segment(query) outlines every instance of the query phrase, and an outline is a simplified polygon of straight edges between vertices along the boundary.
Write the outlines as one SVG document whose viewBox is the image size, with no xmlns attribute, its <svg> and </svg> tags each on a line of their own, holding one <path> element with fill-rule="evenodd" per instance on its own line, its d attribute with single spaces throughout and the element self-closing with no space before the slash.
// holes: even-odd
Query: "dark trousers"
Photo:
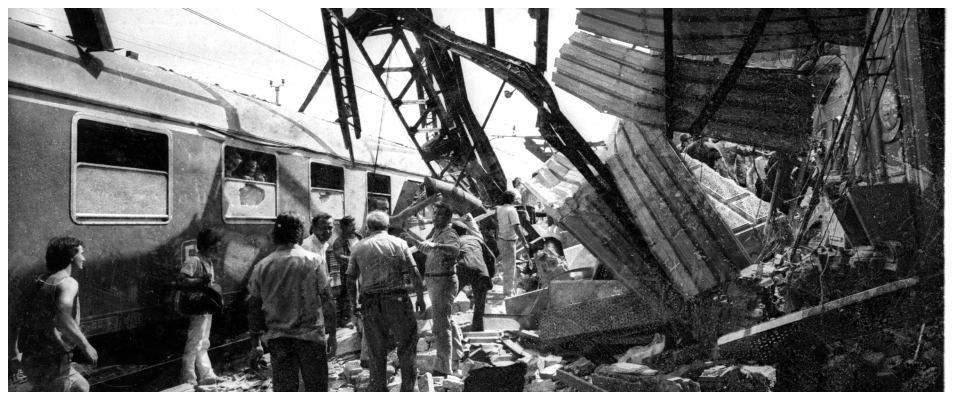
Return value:
<svg viewBox="0 0 960 400">
<path fill-rule="evenodd" d="M 344 327 L 349 323 L 351 318 L 350 309 L 350 302 L 347 289 L 345 285 L 335 286 L 333 289 L 337 311 L 337 327 Z"/>
<path fill-rule="evenodd" d="M 459 290 L 462 291 L 467 286 L 471 286 L 473 295 L 474 304 L 473 317 L 471 331 L 475 332 L 484 331 L 483 315 L 485 311 L 485 305 L 488 290 L 492 285 L 489 277 L 485 276 L 474 270 L 467 268 L 462 268 L 458 266 L 457 274 L 459 279 Z"/>
<path fill-rule="evenodd" d="M 328 368 L 326 352 L 326 343 L 282 337 L 271 339 L 267 342 L 271 352 L 271 362 L 273 370 L 273 383 L 275 392 L 296 392 L 299 388 L 299 377 L 303 379 L 305 392 L 328 392 Z"/>
<path fill-rule="evenodd" d="M 387 358 L 390 346 L 391 334 L 396 345 L 402 381 L 400 388 L 402 392 L 412 392 L 416 382 L 416 367 L 415 362 L 417 342 L 417 325 L 414 310 L 409 296 L 405 292 L 388 295 L 361 295 L 361 303 L 364 333 L 370 352 L 370 385 L 367 391 L 374 392 L 387 392 L 386 370 Z"/>
<path fill-rule="evenodd" d="M 530 206 L 520 206 L 516 207 L 521 225 L 525 232 L 525 236 L 528 242 L 532 241 L 532 235 L 536 232 L 532 225 L 536 220 L 535 208 Z"/>
</svg>

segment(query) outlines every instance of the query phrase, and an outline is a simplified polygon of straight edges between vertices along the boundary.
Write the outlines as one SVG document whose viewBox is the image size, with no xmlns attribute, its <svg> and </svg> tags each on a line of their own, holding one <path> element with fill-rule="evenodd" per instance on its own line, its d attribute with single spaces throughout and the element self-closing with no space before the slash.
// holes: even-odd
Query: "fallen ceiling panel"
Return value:
<svg viewBox="0 0 960 400">
<path fill-rule="evenodd" d="M 755 50 L 759 52 L 794 49 L 826 41 L 844 45 L 860 45 L 864 38 L 867 9 L 775 9 Z M 675 9 L 673 25 L 674 49 L 675 54 L 704 54 L 711 55 L 736 54 L 740 49 L 760 9 Z M 660 51 L 664 49 L 663 9 L 581 9 L 575 22 L 580 29 L 609 38 Z"/>
<path fill-rule="evenodd" d="M 805 148 L 812 124 L 811 116 L 816 100 L 839 70 L 839 63 L 825 63 L 810 77 L 801 76 L 792 70 L 745 68 L 723 104 L 703 131 L 704 136 L 771 149 L 795 151 Z M 664 65 L 663 58 L 578 32 L 561 49 L 553 79 L 556 85 L 580 98 L 597 109 L 651 128 L 662 129 L 666 121 Z M 723 63 L 698 61 L 676 58 L 676 95 L 673 104 L 676 131 L 686 132 L 717 89 L 730 67 Z"/>
</svg>

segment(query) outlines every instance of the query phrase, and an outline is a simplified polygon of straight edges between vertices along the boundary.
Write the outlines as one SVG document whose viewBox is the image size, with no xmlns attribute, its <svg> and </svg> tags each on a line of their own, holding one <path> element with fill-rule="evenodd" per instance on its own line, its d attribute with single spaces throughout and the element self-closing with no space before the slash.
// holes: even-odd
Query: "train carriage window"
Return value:
<svg viewBox="0 0 960 400">
<path fill-rule="evenodd" d="M 75 158 L 73 182 L 73 216 L 78 223 L 109 224 L 140 224 L 163 223 L 169 221 L 169 136 L 165 134 L 88 119 L 77 119 L 75 127 Z"/>
<path fill-rule="evenodd" d="M 345 198 L 344 194 L 345 180 L 344 168 L 340 167 L 316 163 L 310 163 L 310 176 L 311 182 L 310 199 L 311 215 L 315 215 L 321 211 L 329 213 L 333 218 L 339 220 L 345 215 Z"/>
<path fill-rule="evenodd" d="M 223 202 L 224 218 L 228 221 L 241 222 L 245 220 L 273 220 L 277 214 L 277 155 L 229 146 L 225 146 L 223 162 Z"/>
<path fill-rule="evenodd" d="M 373 173 L 367 173 L 367 212 L 376 211 L 383 211 L 390 215 L 391 212 L 391 192 L 390 177 L 386 175 L 382 175 Z"/>
</svg>

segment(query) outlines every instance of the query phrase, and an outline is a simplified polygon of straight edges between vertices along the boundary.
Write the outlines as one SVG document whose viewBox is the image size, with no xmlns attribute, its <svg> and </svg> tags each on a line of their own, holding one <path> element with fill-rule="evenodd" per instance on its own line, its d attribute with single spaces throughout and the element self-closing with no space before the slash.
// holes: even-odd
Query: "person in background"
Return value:
<svg viewBox="0 0 960 400">
<path fill-rule="evenodd" d="M 328 390 L 328 353 L 329 339 L 336 340 L 336 312 L 330 288 L 325 259 L 317 254 L 306 251 L 299 245 L 304 235 L 303 218 L 299 213 L 288 211 L 277 216 L 273 231 L 273 241 L 277 246 L 276 250 L 254 266 L 248 285 L 248 322 L 252 347 L 250 355 L 251 364 L 255 364 L 263 355 L 263 339 L 271 351 L 274 391 L 281 392 L 297 391 L 302 377 L 305 390 L 311 392 Z"/>
<path fill-rule="evenodd" d="M 214 372 L 207 352 L 210 346 L 209 338 L 212 324 L 212 314 L 191 315 L 187 336 L 187 340 L 182 357 L 181 372 L 181 383 L 188 383 L 193 385 L 204 384 L 213 384 L 217 382 L 217 377 Z M 220 252 L 220 245 L 222 241 L 222 233 L 218 230 L 206 228 L 200 231 L 197 236 L 197 255 L 189 257 L 184 263 L 180 271 L 179 280 L 185 286 L 200 288 L 207 286 L 215 282 L 214 273 L 214 263 Z"/>
<path fill-rule="evenodd" d="M 335 260 L 338 268 L 337 275 L 335 279 L 335 293 L 338 309 L 338 326 L 345 326 L 350 320 L 349 302 L 348 289 L 346 285 L 341 285 L 341 281 L 345 274 L 353 247 L 363 239 L 358 233 L 354 217 L 349 215 L 343 217 L 339 222 L 340 230 L 340 234 L 334 242 L 332 246 L 332 259 Z"/>
<path fill-rule="evenodd" d="M 243 159 L 241 155 L 237 152 L 233 151 L 228 151 L 224 165 L 224 176 L 230 178 L 238 178 L 238 172 L 239 167 L 243 164 Z"/>
<path fill-rule="evenodd" d="M 491 251 L 485 244 L 479 233 L 473 234 L 465 222 L 455 221 L 452 226 L 459 236 L 460 252 L 457 261 L 457 275 L 459 283 L 459 291 L 463 291 L 466 286 L 470 286 L 473 295 L 474 309 L 471 331 L 479 332 L 484 330 L 483 318 L 487 293 L 492 287 L 491 277 L 495 272 L 496 258 Z"/>
<path fill-rule="evenodd" d="M 89 384 L 71 365 L 71 353 L 77 347 L 87 362 L 96 365 L 98 353 L 90 344 L 80 329 L 79 301 L 78 296 L 79 284 L 71 275 L 74 270 L 82 270 L 85 259 L 82 240 L 65 236 L 52 239 L 46 249 L 46 274 L 40 275 L 33 283 L 32 289 L 21 300 L 19 313 L 15 313 L 17 332 L 11 332 L 9 349 L 13 359 L 22 361 L 22 368 L 34 392 L 89 392 Z"/>
<path fill-rule="evenodd" d="M 707 165 L 712 169 L 717 170 L 718 166 L 716 164 L 718 160 L 722 158 L 720 150 L 713 144 L 708 142 L 706 138 L 702 138 L 702 137 L 694 140 L 684 148 L 682 152 L 699 161 Z"/>
<path fill-rule="evenodd" d="M 303 249 L 316 254 L 322 257 L 326 263 L 331 289 L 335 296 L 342 290 L 341 279 L 341 269 L 345 268 L 345 261 L 342 268 L 339 263 L 334 250 L 336 242 L 331 246 L 328 242 L 333 232 L 333 219 L 331 215 L 324 212 L 319 212 L 311 221 L 310 236 L 303 241 L 301 245 Z M 337 310 L 347 306 L 345 299 L 342 303 L 338 299 L 337 304 Z M 348 317 L 344 314 L 338 313 L 338 321 Z M 350 218 L 352 222 L 352 217 L 345 217 Z"/>
<path fill-rule="evenodd" d="M 350 295 L 353 315 L 361 317 L 365 341 L 369 344 L 371 382 L 368 390 L 372 392 L 387 392 L 386 366 L 391 334 L 395 342 L 401 374 L 401 392 L 412 392 L 416 381 L 416 347 L 418 339 L 416 317 L 407 292 L 404 276 L 409 274 L 417 292 L 416 312 L 423 312 L 425 308 L 422 280 L 405 240 L 389 235 L 386 231 L 390 223 L 386 212 L 374 211 L 367 215 L 365 225 L 370 234 L 353 248 L 345 273 L 346 285 L 352 288 Z"/>
<path fill-rule="evenodd" d="M 537 200 L 535 195 L 522 184 L 522 180 L 518 177 L 513 180 L 513 185 L 520 195 L 520 205 L 517 210 L 521 225 L 527 233 L 533 233 L 535 231 L 532 225 L 536 220 L 536 208 Z M 538 175 L 535 171 L 532 176 L 534 178 Z M 531 237 L 526 237 L 526 240 L 531 240 Z"/>
<path fill-rule="evenodd" d="M 514 189 L 509 189 L 503 193 L 501 200 L 501 205 L 496 208 L 496 213 L 498 224 L 498 247 L 500 254 L 500 262 L 503 269 L 503 279 L 504 283 L 503 287 L 504 295 L 509 296 L 514 295 L 516 274 L 516 245 L 518 240 L 523 240 L 525 244 L 527 242 L 520 227 L 520 222 L 518 214 L 513 204 L 517 201 L 518 194 Z"/>
<path fill-rule="evenodd" d="M 450 227 L 454 211 L 445 202 L 439 202 L 434 205 L 434 235 L 431 240 L 420 242 L 416 247 L 427 256 L 425 278 L 432 305 L 432 326 L 437 348 L 437 353 L 433 372 L 435 376 L 456 375 L 463 352 L 461 339 L 462 334 L 452 317 L 454 299 L 459 291 L 459 284 L 456 272 L 456 263 L 460 247 L 458 234 Z"/>
</svg>

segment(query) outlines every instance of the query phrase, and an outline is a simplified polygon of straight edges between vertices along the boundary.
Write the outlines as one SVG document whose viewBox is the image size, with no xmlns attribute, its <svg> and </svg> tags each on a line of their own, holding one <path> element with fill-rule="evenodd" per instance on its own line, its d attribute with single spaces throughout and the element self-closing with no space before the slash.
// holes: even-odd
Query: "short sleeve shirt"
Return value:
<svg viewBox="0 0 960 400">
<path fill-rule="evenodd" d="M 280 248 L 255 265 L 248 286 L 250 296 L 262 299 L 267 329 L 264 340 L 283 337 L 322 342 L 326 340 L 321 295 L 330 286 L 324 258 L 314 253 L 306 251 L 297 244 L 290 248 Z"/>
<path fill-rule="evenodd" d="M 406 290 L 403 276 L 407 271 L 405 261 L 415 265 L 412 255 L 405 241 L 381 231 L 374 234 L 358 242 L 352 250 L 347 269 L 345 273 L 358 279 L 360 294 L 373 294 Z"/>
<path fill-rule="evenodd" d="M 449 254 L 435 249 L 427 253 L 427 259 L 425 263 L 425 272 L 427 275 L 434 274 L 446 274 L 455 273 L 455 267 L 458 254 Z M 432 239 L 433 242 L 442 245 L 455 245 L 459 250 L 459 237 L 456 232 L 452 227 L 448 226 L 437 233 Z"/>
<path fill-rule="evenodd" d="M 200 257 L 192 256 L 185 261 L 180 271 L 181 273 L 186 275 L 191 278 L 197 278 L 206 274 L 210 276 L 211 282 L 215 282 L 214 270 L 211 264 L 203 261 Z"/>
<path fill-rule="evenodd" d="M 502 205 L 497 207 L 496 212 L 498 223 L 498 238 L 502 240 L 517 240 L 518 237 L 513 227 L 520 224 L 518 214 L 514 206 L 510 205 Z"/>
</svg>

